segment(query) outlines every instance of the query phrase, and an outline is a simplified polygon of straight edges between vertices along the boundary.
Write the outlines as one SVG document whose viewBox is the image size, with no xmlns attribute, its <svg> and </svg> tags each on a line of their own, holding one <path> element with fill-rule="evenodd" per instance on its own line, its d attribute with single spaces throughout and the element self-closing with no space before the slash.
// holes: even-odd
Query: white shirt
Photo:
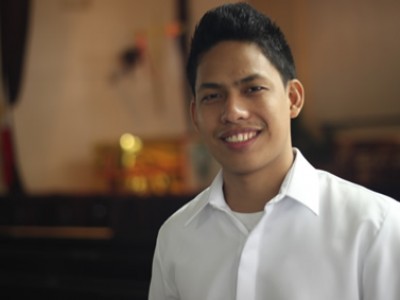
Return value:
<svg viewBox="0 0 400 300">
<path fill-rule="evenodd" d="M 150 300 L 172 299 L 191 300 L 342 300 L 400 300 L 400 203 L 390 198 L 339 178 L 326 172 L 314 169 L 296 148 L 296 159 L 285 178 L 278 195 L 266 204 L 263 216 L 250 232 L 232 213 L 224 199 L 222 188 L 222 173 L 220 172 L 210 186 L 168 219 L 160 229 L 154 256 L 153 270 L 149 296 Z"/>
</svg>

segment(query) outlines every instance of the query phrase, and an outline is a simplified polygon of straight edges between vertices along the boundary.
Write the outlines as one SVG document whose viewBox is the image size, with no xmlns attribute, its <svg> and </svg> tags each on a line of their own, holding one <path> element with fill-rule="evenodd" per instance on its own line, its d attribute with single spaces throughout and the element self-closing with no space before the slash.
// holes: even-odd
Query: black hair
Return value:
<svg viewBox="0 0 400 300">
<path fill-rule="evenodd" d="M 267 16 L 258 11 L 247 3 L 237 2 L 239 3 L 227 4 L 214 8 L 205 13 L 196 27 L 191 42 L 186 69 L 187 76 L 193 95 L 195 95 L 195 88 L 197 68 L 200 62 L 202 55 L 220 42 L 225 41 L 240 41 L 254 43 L 258 45 L 265 56 L 274 66 L 280 74 L 282 79 L 285 84 L 290 80 L 295 78 L 296 74 L 294 60 L 289 46 L 280 28 Z"/>
</svg>

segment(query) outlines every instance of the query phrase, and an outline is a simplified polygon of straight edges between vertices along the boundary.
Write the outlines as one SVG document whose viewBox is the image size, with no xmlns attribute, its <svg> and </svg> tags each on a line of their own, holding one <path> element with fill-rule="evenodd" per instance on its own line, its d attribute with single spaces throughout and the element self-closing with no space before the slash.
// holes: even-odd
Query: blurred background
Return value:
<svg viewBox="0 0 400 300">
<path fill-rule="evenodd" d="M 218 168 L 191 127 L 188 111 L 190 95 L 184 76 L 184 67 L 190 36 L 196 23 L 206 10 L 220 4 L 234 1 L 188 0 L 1 0 L 0 5 L 1 58 L 0 113 L 0 288 L 18 298 L 35 295 L 47 298 L 146 299 L 152 254 L 158 228 L 169 215 L 209 184 Z M 253 0 L 248 2 L 267 14 L 281 26 L 293 50 L 299 77 L 306 89 L 306 103 L 301 116 L 293 122 L 293 142 L 315 166 L 400 200 L 400 103 L 398 94 L 400 2 L 393 0 L 374 1 L 348 0 L 329 1 L 305 0 Z"/>
</svg>

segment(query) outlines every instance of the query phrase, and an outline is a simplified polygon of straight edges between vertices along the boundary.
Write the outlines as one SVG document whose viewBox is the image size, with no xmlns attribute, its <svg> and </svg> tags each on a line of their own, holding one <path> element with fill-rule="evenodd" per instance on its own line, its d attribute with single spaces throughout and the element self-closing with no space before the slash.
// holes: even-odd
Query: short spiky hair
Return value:
<svg viewBox="0 0 400 300">
<path fill-rule="evenodd" d="M 187 76 L 193 95 L 195 95 L 195 88 L 197 68 L 203 54 L 220 42 L 225 41 L 240 41 L 254 43 L 258 45 L 268 60 L 273 64 L 280 74 L 284 83 L 296 77 L 295 65 L 291 51 L 281 30 L 270 18 L 258 11 L 248 4 L 239 2 L 240 3 L 227 4 L 217 7 L 207 12 L 202 18 L 196 27 L 191 43 L 191 47 L 186 68 Z"/>
</svg>

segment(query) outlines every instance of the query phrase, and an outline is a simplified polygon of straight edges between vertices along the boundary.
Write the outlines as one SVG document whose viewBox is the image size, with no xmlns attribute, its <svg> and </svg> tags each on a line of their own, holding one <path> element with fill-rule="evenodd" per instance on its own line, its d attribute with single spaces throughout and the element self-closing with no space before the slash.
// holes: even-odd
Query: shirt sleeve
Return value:
<svg viewBox="0 0 400 300">
<path fill-rule="evenodd" d="M 156 247 L 153 259 L 152 273 L 151 278 L 149 292 L 148 300 L 179 300 L 179 297 L 174 295 L 171 290 L 168 286 L 168 281 L 170 276 L 166 276 L 163 270 L 162 262 L 160 258 L 160 251 L 159 242 L 158 240 Z"/>
<path fill-rule="evenodd" d="M 362 299 L 367 300 L 378 300 L 382 299 L 389 300 L 396 300 L 400 299 L 400 204 L 394 201 L 394 205 L 390 207 L 389 211 L 376 235 L 374 240 L 367 254 L 364 267 L 363 278 L 363 295 Z"/>
</svg>

